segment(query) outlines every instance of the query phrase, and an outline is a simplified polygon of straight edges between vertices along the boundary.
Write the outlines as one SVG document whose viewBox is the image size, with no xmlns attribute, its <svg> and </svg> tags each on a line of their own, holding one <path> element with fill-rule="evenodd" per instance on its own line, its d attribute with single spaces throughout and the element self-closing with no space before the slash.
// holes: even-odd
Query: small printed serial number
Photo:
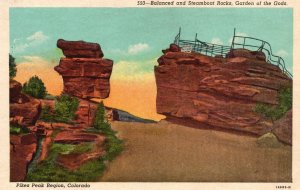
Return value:
<svg viewBox="0 0 300 190">
<path fill-rule="evenodd" d="M 276 189 L 291 189 L 291 186 L 276 186 Z"/>
<path fill-rule="evenodd" d="M 137 5 L 145 5 L 147 3 L 144 1 L 137 1 Z"/>
</svg>

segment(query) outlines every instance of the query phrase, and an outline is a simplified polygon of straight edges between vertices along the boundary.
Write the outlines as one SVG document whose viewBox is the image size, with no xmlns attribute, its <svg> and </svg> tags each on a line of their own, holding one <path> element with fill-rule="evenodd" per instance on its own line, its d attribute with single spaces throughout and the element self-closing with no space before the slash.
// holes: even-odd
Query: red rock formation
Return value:
<svg viewBox="0 0 300 190">
<path fill-rule="evenodd" d="M 26 177 L 27 172 L 27 168 L 33 157 L 36 151 L 37 145 L 36 137 L 35 135 L 31 133 L 32 134 L 27 134 L 22 136 L 18 135 L 11 135 L 10 138 L 10 146 L 11 144 L 10 151 L 10 181 L 15 182 L 24 181 Z"/>
<path fill-rule="evenodd" d="M 66 41 L 62 39 L 59 39 L 57 42 L 57 47 L 58 47 L 63 50 L 64 55 L 68 58 L 102 58 L 104 55 L 99 44 L 95 43 L 90 43 L 82 41 Z"/>
<path fill-rule="evenodd" d="M 272 132 L 276 135 L 279 140 L 287 144 L 293 145 L 292 144 L 292 110 L 289 110 L 283 117 L 278 120 L 274 122 L 274 128 Z"/>
<path fill-rule="evenodd" d="M 113 65 L 113 61 L 108 59 L 102 59 L 103 54 L 100 48 L 99 44 L 93 43 L 89 43 L 81 41 L 70 41 L 58 40 L 57 46 L 62 49 L 64 54 L 68 58 L 61 58 L 59 65 L 54 68 L 63 78 L 64 86 L 64 92 L 71 95 L 81 98 L 108 98 L 110 90 L 110 85 L 109 81 L 112 70 Z M 95 53 L 88 53 L 84 51 L 97 52 Z"/>
<path fill-rule="evenodd" d="M 92 150 L 84 153 L 79 154 L 77 153 L 73 153 L 65 155 L 60 154 L 57 159 L 57 163 L 63 167 L 68 169 L 70 170 L 74 170 L 80 167 L 80 166 L 88 161 L 92 160 L 97 159 L 105 154 L 104 146 L 105 138 L 106 140 L 105 136 L 98 134 L 94 134 L 94 136 L 92 140 L 86 141 L 82 140 L 85 138 L 82 138 L 79 142 L 79 143 L 86 142 L 93 142 L 92 146 Z M 87 135 L 82 135 L 85 136 Z"/>
<path fill-rule="evenodd" d="M 10 175 L 10 180 L 14 182 L 20 181 L 24 181 L 27 173 L 27 168 L 32 159 L 36 151 L 37 145 L 37 138 L 35 133 L 28 133 L 30 134 L 10 135 Z M 14 80 L 10 80 L 10 122 L 14 124 L 18 124 L 24 127 L 33 128 L 29 125 L 34 125 L 39 117 L 41 110 L 41 102 L 36 99 L 21 93 L 22 87 L 20 83 Z"/>
<path fill-rule="evenodd" d="M 265 54 L 263 52 L 259 51 L 250 51 L 246 49 L 235 49 L 231 50 L 227 55 L 227 58 L 242 57 L 243 57 L 251 59 L 256 59 L 264 61 L 266 60 Z"/>
<path fill-rule="evenodd" d="M 41 111 L 41 102 L 38 100 L 22 93 L 21 92 L 22 87 L 20 83 L 16 81 L 12 80 L 10 80 L 10 119 L 11 121 L 19 124 L 20 125 L 25 126 L 34 125 L 39 116 L 39 115 Z"/>
<path fill-rule="evenodd" d="M 255 53 L 245 50 L 232 52 L 229 58 L 215 58 L 195 53 L 173 52 L 169 49 L 158 60 L 159 66 L 155 66 L 155 73 L 157 88 L 157 112 L 165 115 L 169 117 L 181 118 L 183 120 L 196 122 L 199 126 L 206 125 L 219 128 L 241 131 L 258 135 L 261 135 L 272 130 L 273 126 L 272 122 L 255 113 L 254 109 L 257 103 L 264 103 L 274 105 L 278 104 L 278 91 L 283 86 L 291 85 L 292 81 L 276 66 L 263 61 L 263 56 L 259 53 Z"/>
<path fill-rule="evenodd" d="M 97 139 L 97 135 L 89 133 L 82 132 L 77 130 L 73 130 L 73 132 L 71 131 L 64 131 L 57 134 L 54 140 L 54 142 L 60 143 L 73 144 L 77 144 L 83 142 L 92 142 L 96 140 Z"/>
</svg>

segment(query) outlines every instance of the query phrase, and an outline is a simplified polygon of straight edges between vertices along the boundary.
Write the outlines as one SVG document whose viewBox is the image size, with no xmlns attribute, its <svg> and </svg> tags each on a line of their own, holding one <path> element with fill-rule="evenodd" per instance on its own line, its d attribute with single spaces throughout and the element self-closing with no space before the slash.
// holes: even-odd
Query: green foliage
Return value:
<svg viewBox="0 0 300 190">
<path fill-rule="evenodd" d="M 45 95 L 44 99 L 49 100 L 55 100 L 56 96 L 54 96 L 50 94 L 46 94 L 46 97 Z"/>
<path fill-rule="evenodd" d="M 279 98 L 278 102 L 280 103 L 276 106 L 272 106 L 265 104 L 260 104 L 262 103 L 257 104 L 254 110 L 256 112 L 267 118 L 274 120 L 276 120 L 282 117 L 286 112 L 292 108 L 292 87 L 285 87 L 279 90 Z"/>
<path fill-rule="evenodd" d="M 55 106 L 53 112 L 49 106 L 44 106 L 43 105 L 41 114 L 40 119 L 47 122 L 55 122 L 72 123 L 72 120 L 74 120 L 76 115 L 75 114 L 79 104 L 79 100 L 78 99 L 73 97 L 66 94 L 64 94 L 60 96 L 55 98 Z"/>
<path fill-rule="evenodd" d="M 10 53 L 9 56 L 9 76 L 11 79 L 15 77 L 16 75 L 17 70 L 16 66 L 15 59 Z"/>
<path fill-rule="evenodd" d="M 93 147 L 93 143 L 87 142 L 86 143 L 74 144 L 64 144 L 54 143 L 52 146 L 53 149 L 55 149 L 55 151 L 60 153 L 61 154 L 80 154 L 91 151 Z"/>
<path fill-rule="evenodd" d="M 114 134 L 109 134 L 105 137 L 107 137 L 106 146 L 107 153 L 104 158 L 110 161 L 112 160 L 117 156 L 123 151 L 123 145 L 122 147 L 123 141 L 117 138 L 114 131 Z"/>
<path fill-rule="evenodd" d="M 48 122 L 52 122 L 54 121 L 54 117 L 55 117 L 53 112 L 52 112 L 50 107 L 48 106 L 43 106 L 41 112 L 40 116 L 40 120 L 42 120 Z"/>
<path fill-rule="evenodd" d="M 116 135 L 116 132 L 112 130 L 110 124 L 105 118 L 105 108 L 103 102 L 100 102 L 97 109 L 96 114 L 94 119 L 93 124 L 94 129 L 98 130 L 103 133 L 106 137 L 106 141 L 105 145 L 107 153 L 104 158 L 105 160 L 109 160 L 109 161 L 113 160 L 116 156 L 122 152 L 123 148 L 122 144 L 122 140 L 118 139 Z"/>
<path fill-rule="evenodd" d="M 75 117 L 75 113 L 77 109 L 79 104 L 79 100 L 77 98 L 70 96 L 66 94 L 62 94 L 62 95 L 56 98 L 55 105 L 55 112 L 56 120 L 63 122 L 67 122 L 72 121 Z"/>
<path fill-rule="evenodd" d="M 10 134 L 25 134 L 29 133 L 29 129 L 25 127 L 20 126 L 15 124 L 10 124 Z"/>
<path fill-rule="evenodd" d="M 52 144 L 51 150 L 56 152 L 60 154 L 69 154 L 73 149 L 74 151 L 74 147 L 77 145 L 69 144 L 65 144 L 56 143 Z"/>
<path fill-rule="evenodd" d="M 63 168 L 57 164 L 56 159 L 59 154 L 72 154 L 74 153 L 79 154 L 91 151 L 93 147 L 93 143 L 82 143 L 77 145 L 65 144 L 54 143 L 49 151 L 49 155 L 46 160 L 43 161 L 36 165 L 33 169 L 29 171 L 26 181 L 33 181 L 66 182 L 71 182 L 96 181 L 103 173 L 106 167 L 104 162 L 113 160 L 123 149 L 122 140 L 118 139 L 116 135 L 116 132 L 112 130 L 110 124 L 106 121 L 105 116 L 105 109 L 103 103 L 100 103 L 97 109 L 96 115 L 93 124 L 94 128 L 86 129 L 87 132 L 94 133 L 100 133 L 105 135 L 106 137 L 105 147 L 106 151 L 106 155 L 98 159 L 89 161 L 82 165 L 81 167 L 74 171 L 70 171 Z"/>
<path fill-rule="evenodd" d="M 85 143 L 81 143 L 77 145 L 74 146 L 74 149 L 69 153 L 74 154 L 81 154 L 86 152 L 90 152 L 93 148 L 93 143 L 87 142 Z"/>
<path fill-rule="evenodd" d="M 72 171 L 67 170 L 60 166 L 56 162 L 57 156 L 60 154 L 67 154 L 71 153 L 77 149 L 83 151 L 82 146 L 90 146 L 88 145 L 78 145 L 62 144 L 54 143 L 51 148 L 49 154 L 48 158 L 38 164 L 28 173 L 26 181 L 30 181 L 43 182 L 47 181 L 52 182 L 76 182 L 95 181 L 98 179 L 100 174 L 104 172 L 105 166 L 101 158 L 94 160 L 88 162 L 84 164 L 76 170 Z M 87 150 L 86 148 L 83 149 Z"/>
<path fill-rule="evenodd" d="M 100 129 L 102 126 L 102 128 L 107 126 L 103 126 L 106 125 L 105 116 L 105 108 L 103 102 L 101 101 L 98 106 L 96 112 L 95 117 L 93 123 L 93 127 L 96 129 Z"/>
<path fill-rule="evenodd" d="M 22 90 L 22 92 L 36 98 L 43 98 L 45 97 L 47 93 L 46 88 L 43 82 L 39 77 L 35 76 L 34 76 L 30 78 L 29 81 L 24 83 Z"/>
</svg>

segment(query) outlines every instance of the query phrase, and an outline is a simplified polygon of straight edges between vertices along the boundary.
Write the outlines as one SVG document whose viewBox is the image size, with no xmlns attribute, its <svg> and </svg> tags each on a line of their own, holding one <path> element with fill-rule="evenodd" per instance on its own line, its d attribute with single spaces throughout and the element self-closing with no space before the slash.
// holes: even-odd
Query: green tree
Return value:
<svg viewBox="0 0 300 190">
<path fill-rule="evenodd" d="M 39 77 L 35 76 L 34 76 L 30 78 L 29 81 L 24 83 L 22 90 L 24 93 L 36 98 L 43 98 L 45 97 L 47 93 L 46 88 L 43 82 Z"/>
<path fill-rule="evenodd" d="M 9 76 L 11 79 L 15 77 L 16 75 L 17 70 L 16 66 L 15 59 L 10 53 L 9 56 Z"/>
<path fill-rule="evenodd" d="M 97 109 L 93 124 L 93 127 L 97 129 L 100 129 L 106 127 L 106 123 L 107 123 L 105 119 L 105 109 L 103 101 L 101 101 L 98 106 Z"/>
<path fill-rule="evenodd" d="M 56 98 L 55 105 L 55 111 L 56 119 L 60 121 L 68 122 L 74 119 L 76 115 L 75 113 L 77 109 L 79 104 L 79 100 L 76 98 L 66 94 L 62 94 L 62 95 Z"/>
<path fill-rule="evenodd" d="M 279 91 L 278 101 L 278 105 L 274 106 L 269 105 L 265 104 L 259 103 L 255 106 L 254 111 L 260 114 L 265 117 L 270 119 L 274 121 L 281 118 L 286 112 L 292 108 L 293 92 L 292 87 L 282 87 Z"/>
</svg>

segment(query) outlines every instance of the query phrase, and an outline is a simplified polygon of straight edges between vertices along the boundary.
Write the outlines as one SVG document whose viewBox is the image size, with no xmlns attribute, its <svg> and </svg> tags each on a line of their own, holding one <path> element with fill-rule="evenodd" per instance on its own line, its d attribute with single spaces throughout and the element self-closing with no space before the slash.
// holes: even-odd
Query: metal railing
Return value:
<svg viewBox="0 0 300 190">
<path fill-rule="evenodd" d="M 252 37 L 238 36 L 235 33 L 235 28 L 234 30 L 234 34 L 232 42 L 231 49 L 235 49 L 239 48 L 246 49 L 251 49 L 255 51 L 260 51 L 264 53 L 266 57 L 266 61 L 274 65 L 277 65 L 282 71 L 284 73 L 290 78 L 293 78 L 293 76 L 286 68 L 284 60 L 282 57 L 275 55 L 272 53 L 272 49 L 271 44 L 266 41 Z M 253 45 L 253 43 L 257 43 L 259 45 Z M 252 41 L 252 45 L 250 44 Z"/>
<path fill-rule="evenodd" d="M 195 52 L 211 56 L 219 56 L 226 57 L 231 50 L 240 48 L 243 49 L 248 49 L 254 51 L 259 51 L 263 52 L 266 56 L 266 61 L 271 64 L 276 65 L 290 78 L 294 76 L 286 69 L 285 64 L 283 58 L 279 56 L 273 55 L 271 45 L 266 41 L 251 37 L 239 36 L 235 34 L 235 28 L 231 46 L 227 46 L 210 43 L 204 42 L 197 39 L 197 33 L 194 40 L 180 40 L 181 34 L 181 27 L 179 33 L 175 36 L 174 43 L 180 47 L 182 52 Z M 256 42 L 259 45 L 251 45 L 248 41 Z"/>
<path fill-rule="evenodd" d="M 226 57 L 226 56 L 230 51 L 231 50 L 231 46 L 226 46 L 210 43 L 201 41 L 198 39 L 197 38 L 197 33 L 194 41 L 188 40 L 181 40 L 180 37 L 181 33 L 181 29 L 179 29 L 179 32 L 176 36 L 174 42 L 176 44 L 185 52 L 195 52 L 200 53 L 206 55 L 215 56 L 219 56 Z"/>
</svg>

